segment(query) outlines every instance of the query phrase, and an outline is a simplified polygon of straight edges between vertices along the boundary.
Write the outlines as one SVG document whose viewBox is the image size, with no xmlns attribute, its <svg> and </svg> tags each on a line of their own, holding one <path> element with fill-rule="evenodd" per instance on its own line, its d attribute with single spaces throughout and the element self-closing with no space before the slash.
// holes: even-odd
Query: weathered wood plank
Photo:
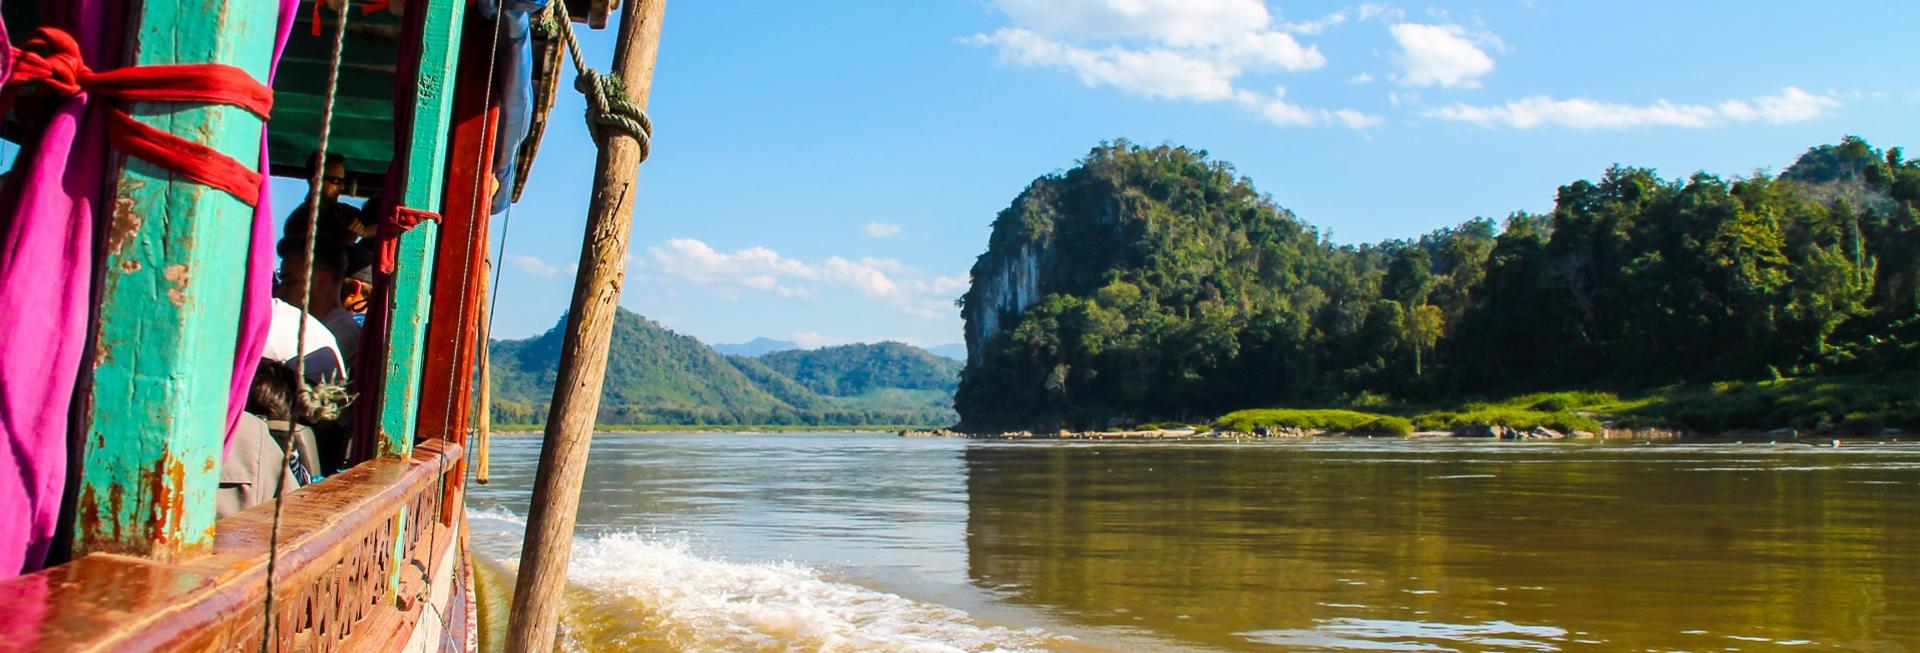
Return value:
<svg viewBox="0 0 1920 653">
<path fill-rule="evenodd" d="M 461 55 L 442 214 L 441 235 L 436 254 L 436 272 L 432 291 L 435 299 L 429 317 L 427 350 L 423 367 L 423 393 L 418 436 L 465 444 L 473 390 L 475 337 L 480 305 L 485 299 L 478 276 L 478 261 L 486 256 L 491 202 L 493 153 L 501 107 L 491 98 L 495 80 L 490 47 L 468 47 Z M 475 13 L 468 22 L 466 38 L 473 44 L 483 44 L 495 34 L 495 22 Z"/>
<path fill-rule="evenodd" d="M 391 651 L 429 620 L 464 618 L 450 612 L 448 593 L 439 591 L 458 571 L 459 522 L 431 523 L 401 551 L 395 535 L 403 530 L 403 513 L 436 512 L 445 478 L 440 471 L 463 455 L 459 446 L 428 440 L 406 460 L 377 459 L 285 496 L 273 586 L 275 634 L 272 651 Z M 0 653 L 36 651 L 257 650 L 264 628 L 269 548 L 274 520 L 272 504 L 261 504 L 223 520 L 209 554 L 174 564 L 112 555 L 91 555 L 37 573 L 0 580 Z M 428 590 L 427 580 L 433 581 L 432 607 L 413 599 Z M 419 566 L 428 574 L 399 574 Z M 388 579 L 402 578 L 397 591 Z"/>
<path fill-rule="evenodd" d="M 127 160 L 112 180 L 116 198 L 108 220 L 96 347 L 90 354 L 94 373 L 88 396 L 81 483 L 75 527 L 75 554 L 109 552 L 176 560 L 211 546 L 217 484 L 252 208 L 224 192 L 180 178 L 145 161 Z M 238 66 L 258 79 L 266 79 L 274 44 L 279 3 L 272 0 L 147 0 L 133 12 L 132 61 L 137 65 L 216 62 Z M 194 142 L 211 146 L 242 162 L 258 161 L 262 120 L 236 107 L 142 102 L 129 107 L 135 119 Z"/>
<path fill-rule="evenodd" d="M 579 263 L 539 465 L 536 472 L 512 607 L 507 644 L 509 653 L 542 653 L 553 649 L 578 503 L 602 389 L 631 231 L 637 174 L 644 151 L 636 135 L 609 130 L 599 144 L 595 181 Z M 623 81 L 630 100 L 644 109 L 649 99 L 666 0 L 631 0 L 622 11 L 613 69 Z"/>
<path fill-rule="evenodd" d="M 389 326 L 380 413 L 380 455 L 404 458 L 411 449 L 421 401 L 421 371 L 438 225 L 430 222 L 418 225 L 399 238 L 397 267 L 393 279 L 395 301 Z M 453 101 L 452 84 L 460 41 L 460 30 L 466 3 L 458 0 L 416 0 L 407 10 L 425 12 L 420 64 L 405 182 L 400 202 L 407 207 L 437 210 L 442 200 L 450 118 Z"/>
</svg>

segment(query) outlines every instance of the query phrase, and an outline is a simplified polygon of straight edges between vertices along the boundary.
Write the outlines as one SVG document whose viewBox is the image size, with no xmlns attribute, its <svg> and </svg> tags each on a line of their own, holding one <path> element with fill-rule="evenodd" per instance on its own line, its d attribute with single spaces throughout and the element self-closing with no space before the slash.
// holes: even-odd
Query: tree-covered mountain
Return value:
<svg viewBox="0 0 1920 653">
<path fill-rule="evenodd" d="M 1516 389 L 1600 385 L 1643 387 L 1680 381 L 1743 379 L 1912 368 L 1920 361 L 1920 321 L 1915 318 L 1920 271 L 1920 166 L 1853 138 L 1812 149 L 1778 179 L 1759 174 L 1730 179 L 1703 173 L 1671 181 L 1643 168 L 1613 167 L 1598 181 L 1576 181 L 1559 189 L 1554 210 L 1544 215 L 1516 213 L 1500 223 L 1483 217 L 1412 239 L 1356 246 L 1335 244 L 1206 153 L 1179 147 L 1142 148 L 1122 141 L 1097 147 L 1072 170 L 1036 179 L 995 221 L 987 250 L 976 260 L 962 305 L 970 358 L 955 400 L 965 428 L 984 429 L 1209 418 L 1232 408 L 1334 401 L 1370 393 L 1417 401 Z"/>
<path fill-rule="evenodd" d="M 608 425 L 782 425 L 805 426 L 946 425 L 955 421 L 950 399 L 957 368 L 944 370 L 945 387 L 930 382 L 918 357 L 941 360 L 923 351 L 895 343 L 829 348 L 822 356 L 788 356 L 774 367 L 751 357 L 725 357 L 691 337 L 678 334 L 623 308 L 616 317 L 598 422 Z M 527 339 L 492 342 L 493 419 L 500 424 L 527 425 L 545 419 L 563 340 L 562 322 L 542 335 Z M 808 382 L 828 387 L 858 389 L 845 394 L 824 393 L 808 388 Z M 796 351 L 783 354 L 816 354 Z"/>
<path fill-rule="evenodd" d="M 936 391 L 951 393 L 957 387 L 961 363 L 900 342 L 883 342 L 875 344 L 855 344 L 810 350 L 781 351 L 757 357 L 757 362 L 799 383 L 814 393 L 838 397 L 856 396 L 887 388 Z"/>
</svg>

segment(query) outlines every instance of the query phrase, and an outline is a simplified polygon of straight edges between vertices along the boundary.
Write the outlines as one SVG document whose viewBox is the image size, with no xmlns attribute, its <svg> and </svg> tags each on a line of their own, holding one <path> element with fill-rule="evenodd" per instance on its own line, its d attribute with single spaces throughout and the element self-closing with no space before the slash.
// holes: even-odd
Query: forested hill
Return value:
<svg viewBox="0 0 1920 653">
<path fill-rule="evenodd" d="M 811 350 L 792 350 L 769 353 L 757 358 L 761 363 L 798 382 L 814 393 L 832 396 L 858 396 L 889 388 L 937 391 L 950 394 L 956 389 L 962 363 L 899 342 L 884 342 L 876 344 L 856 344 Z"/>
<path fill-rule="evenodd" d="M 945 361 L 904 344 L 852 345 L 812 351 L 777 352 L 775 365 L 763 364 L 760 358 L 721 355 L 692 337 L 678 334 L 622 308 L 616 318 L 599 418 L 601 425 L 781 425 L 804 426 L 947 425 L 956 419 L 950 400 L 958 372 L 956 363 L 940 368 L 916 364 L 920 358 Z M 499 424 L 528 425 L 545 419 L 564 335 L 559 324 L 545 333 L 530 339 L 492 342 L 493 418 Z"/>
<path fill-rule="evenodd" d="M 1207 419 L 1234 408 L 1338 402 L 1374 395 L 1417 401 L 1539 388 L 1648 387 L 1677 382 L 1913 369 L 1920 360 L 1920 322 L 1915 316 L 1920 260 L 1920 165 L 1850 138 L 1810 150 L 1782 175 L 1660 177 L 1653 170 L 1618 166 L 1560 188 L 1552 212 L 1476 219 L 1414 238 L 1360 246 L 1336 245 L 1205 152 L 1176 147 L 1141 148 L 1123 141 L 1097 147 L 1074 169 L 1037 179 L 998 215 L 962 303 L 970 359 L 955 400 L 965 428 L 996 429 L 1051 425 L 1094 427 L 1152 420 Z"/>
</svg>

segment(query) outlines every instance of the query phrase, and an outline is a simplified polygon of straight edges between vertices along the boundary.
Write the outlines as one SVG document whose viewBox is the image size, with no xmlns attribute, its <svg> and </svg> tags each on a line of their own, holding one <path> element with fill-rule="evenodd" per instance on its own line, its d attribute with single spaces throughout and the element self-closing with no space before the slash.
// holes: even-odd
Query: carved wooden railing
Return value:
<svg viewBox="0 0 1920 653">
<path fill-rule="evenodd" d="M 459 575 L 458 510 L 441 510 L 459 504 L 459 479 L 449 477 L 461 455 L 460 446 L 436 440 L 416 445 L 410 460 L 376 459 L 284 497 L 274 573 L 272 651 L 392 651 L 407 645 L 418 626 L 437 631 L 456 615 L 445 614 L 449 599 L 445 580 Z M 217 522 L 213 553 L 176 564 L 97 553 L 42 572 L 0 581 L 0 651 L 191 650 L 258 651 L 266 622 L 266 582 L 274 505 L 270 502 Z"/>
</svg>

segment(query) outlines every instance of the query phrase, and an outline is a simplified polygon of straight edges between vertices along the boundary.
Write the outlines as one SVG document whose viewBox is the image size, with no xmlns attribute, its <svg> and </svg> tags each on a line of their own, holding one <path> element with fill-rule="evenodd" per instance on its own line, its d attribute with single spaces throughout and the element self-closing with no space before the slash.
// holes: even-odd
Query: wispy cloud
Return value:
<svg viewBox="0 0 1920 653">
<path fill-rule="evenodd" d="M 677 279 L 712 289 L 721 298 L 737 298 L 741 292 L 763 292 L 790 299 L 816 298 L 826 288 L 848 289 L 888 308 L 915 316 L 932 318 L 953 317 L 956 312 L 950 301 L 967 287 L 964 276 L 930 276 L 897 260 L 871 257 L 850 258 L 834 256 L 814 264 L 791 258 L 765 247 L 753 247 L 722 253 L 700 240 L 679 238 L 646 249 L 659 278 Z"/>
<path fill-rule="evenodd" d="M 551 277 L 563 275 L 571 275 L 577 273 L 577 264 L 571 262 L 561 266 L 552 265 L 537 257 L 526 255 L 508 254 L 503 257 L 507 264 L 520 271 L 533 276 L 542 277 Z"/>
<path fill-rule="evenodd" d="M 1490 106 L 1456 104 L 1424 112 L 1429 117 L 1494 127 L 1499 126 L 1528 129 L 1544 126 L 1557 126 L 1575 129 L 1617 129 L 1657 126 L 1699 128 L 1735 123 L 1763 122 L 1777 124 L 1800 122 L 1821 118 L 1842 104 L 1834 96 L 1813 94 L 1789 85 L 1778 94 L 1748 99 L 1731 99 L 1712 104 L 1676 104 L 1665 99 L 1639 105 L 1608 102 L 1584 98 L 1558 99 L 1547 96 L 1536 96 Z"/>
<path fill-rule="evenodd" d="M 1240 103 L 1272 121 L 1267 102 L 1248 102 L 1259 94 L 1241 87 L 1241 79 L 1250 74 L 1311 71 L 1324 67 L 1328 60 L 1316 47 L 1299 42 L 1293 34 L 1315 33 L 1347 20 L 1345 12 L 1306 23 L 1277 24 L 1261 0 L 998 0 L 993 4 L 1009 17 L 1013 25 L 962 39 L 965 43 L 994 48 L 1001 61 L 1021 66 L 1066 69 L 1090 87 L 1107 87 L 1150 99 Z M 1353 121 L 1322 119 L 1303 121 L 1291 116 L 1274 123 L 1284 125 L 1343 124 L 1354 127 Z M 1306 110 L 1303 115 L 1320 116 L 1318 110 Z"/>
<path fill-rule="evenodd" d="M 1333 110 L 1305 107 L 1288 102 L 1285 97 L 1286 88 L 1278 87 L 1270 94 L 1263 94 L 1247 91 L 1240 92 L 1237 96 L 1239 103 L 1252 110 L 1271 123 L 1283 126 L 1306 126 L 1328 124 L 1336 124 L 1355 129 L 1362 129 L 1378 124 L 1381 120 L 1376 116 L 1352 109 L 1341 109 Z"/>
<path fill-rule="evenodd" d="M 1404 16 L 1404 12 L 1384 4 L 1374 3 L 1364 3 L 1357 6 L 1339 9 L 1311 20 L 1281 22 L 1278 26 L 1280 30 L 1299 35 L 1314 36 L 1352 21 L 1361 22 L 1379 18 L 1391 20 L 1398 20 Z"/>
<path fill-rule="evenodd" d="M 885 239 L 897 237 L 902 235 L 903 229 L 900 225 L 875 222 L 869 222 L 864 227 L 865 234 L 874 239 Z"/>
</svg>

